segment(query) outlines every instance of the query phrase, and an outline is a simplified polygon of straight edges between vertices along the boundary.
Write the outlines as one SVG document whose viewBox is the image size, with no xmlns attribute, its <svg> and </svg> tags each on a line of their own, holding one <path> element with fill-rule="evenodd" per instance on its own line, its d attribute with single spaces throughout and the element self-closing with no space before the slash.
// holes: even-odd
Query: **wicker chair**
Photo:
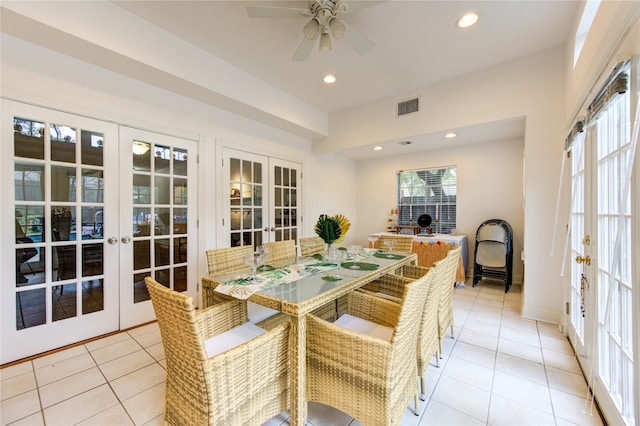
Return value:
<svg viewBox="0 0 640 426">
<path fill-rule="evenodd" d="M 224 248 L 211 249 L 206 251 L 209 275 L 224 273 L 239 269 L 248 268 L 244 263 L 244 256 L 253 253 L 253 246 L 248 245 Z M 252 302 L 247 302 L 248 317 L 250 322 L 256 323 L 262 321 L 271 316 L 278 314 L 278 311 Z M 224 297 L 218 299 L 209 286 L 202 285 L 202 307 L 204 308 L 229 299 Z"/>
<path fill-rule="evenodd" d="M 266 258 L 266 262 L 276 262 L 288 259 L 295 258 L 297 253 L 296 251 L 295 240 L 282 240 L 284 241 L 268 242 L 263 244 L 265 249 L 268 253 Z"/>
<path fill-rule="evenodd" d="M 170 290 L 148 277 L 146 282 L 159 325 L 166 358 L 165 425 L 201 425 L 260 424 L 288 409 L 289 395 L 288 357 L 290 322 L 284 322 L 268 331 L 246 322 L 245 305 L 237 301 L 225 302 L 196 312 L 192 297 Z"/>
<path fill-rule="evenodd" d="M 397 241 L 396 245 L 393 249 L 394 252 L 405 253 L 412 253 L 413 241 L 413 236 L 403 235 L 382 235 L 376 244 L 377 248 L 384 249 L 388 248 L 384 242 L 392 239 Z"/>
<path fill-rule="evenodd" d="M 302 257 L 311 256 L 317 254 L 322 254 L 324 251 L 324 241 L 320 237 L 314 236 L 316 237 L 307 237 L 299 238 L 300 252 Z"/>
<path fill-rule="evenodd" d="M 450 327 L 451 333 L 451 337 L 454 338 L 453 296 L 453 292 L 455 287 L 456 271 L 461 253 L 461 248 L 459 245 L 457 248 L 450 250 L 445 258 L 441 260 L 443 268 L 442 274 L 442 278 L 439 280 L 441 284 L 440 300 L 438 312 L 438 322 L 439 348 L 440 358 L 442 358 L 442 342 L 446 332 L 447 327 Z"/>
<path fill-rule="evenodd" d="M 398 425 L 413 395 L 416 413 L 418 412 L 416 351 L 420 317 L 428 290 L 429 282 L 423 278 L 407 284 L 401 304 L 363 292 L 354 291 L 348 294 L 347 312 L 334 323 L 330 323 L 310 314 L 307 318 L 307 399 L 335 407 L 367 425 Z"/>
<path fill-rule="evenodd" d="M 431 359 L 435 356 L 437 366 L 439 366 L 439 343 L 438 316 L 441 288 L 439 281 L 443 278 L 444 265 L 436 263 L 430 268 L 411 266 L 403 268 L 404 272 L 413 276 L 402 276 L 386 275 L 364 286 L 360 290 L 370 292 L 382 297 L 400 302 L 406 285 L 425 276 L 430 282 L 429 292 L 424 306 L 420 324 L 417 353 L 418 374 L 420 378 L 420 388 L 422 397 L 426 394 L 425 373 Z"/>
</svg>

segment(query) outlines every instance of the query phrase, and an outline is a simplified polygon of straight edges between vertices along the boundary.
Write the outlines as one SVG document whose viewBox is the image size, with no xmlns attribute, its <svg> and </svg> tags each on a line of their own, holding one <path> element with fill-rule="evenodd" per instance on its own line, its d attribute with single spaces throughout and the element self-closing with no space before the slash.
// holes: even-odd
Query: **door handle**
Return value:
<svg viewBox="0 0 640 426">
<path fill-rule="evenodd" d="M 118 242 L 118 238 L 116 237 L 111 237 L 107 239 L 107 242 L 110 244 L 116 244 Z"/>
<path fill-rule="evenodd" d="M 131 238 L 127 236 L 121 238 L 121 242 L 127 244 L 125 243 L 129 243 L 131 240 Z"/>
<path fill-rule="evenodd" d="M 581 264 L 583 263 L 587 265 L 588 267 L 591 263 L 591 261 L 590 256 L 586 255 L 588 256 L 583 257 L 580 255 L 578 255 L 575 260 L 576 260 L 576 263 Z"/>
</svg>

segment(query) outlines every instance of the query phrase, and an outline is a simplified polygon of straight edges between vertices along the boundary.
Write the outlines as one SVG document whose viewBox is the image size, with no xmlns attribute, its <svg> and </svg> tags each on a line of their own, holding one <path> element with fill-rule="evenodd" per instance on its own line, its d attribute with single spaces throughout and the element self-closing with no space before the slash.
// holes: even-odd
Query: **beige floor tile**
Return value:
<svg viewBox="0 0 640 426">
<path fill-rule="evenodd" d="M 105 384 L 54 405 L 43 410 L 46 423 L 52 425 L 59 425 L 76 424 L 119 404 L 119 402 L 107 384 Z"/>
<path fill-rule="evenodd" d="M 496 365 L 495 370 L 512 375 L 544 385 L 547 385 L 547 381 L 546 372 L 543 365 L 538 363 L 500 353 L 498 353 L 496 359 Z"/>
<path fill-rule="evenodd" d="M 143 426 L 164 426 L 164 414 L 162 414 L 152 419 L 145 423 L 144 424 Z"/>
<path fill-rule="evenodd" d="M 553 415 L 553 412 L 550 398 L 549 389 L 546 385 L 540 384 L 512 375 L 500 372 L 496 372 L 493 380 L 492 397 L 497 395 L 528 407 Z"/>
<path fill-rule="evenodd" d="M 39 412 L 41 408 L 37 390 L 33 390 L 19 394 L 11 398 L 6 399 L 0 402 L 0 424 L 6 425 Z"/>
<path fill-rule="evenodd" d="M 495 426 L 512 426 L 516 424 L 519 426 L 528 426 L 555 425 L 555 421 L 553 415 L 545 413 L 541 411 L 502 397 L 497 395 L 492 396 L 488 424 Z"/>
<path fill-rule="evenodd" d="M 97 366 L 92 358 L 86 351 L 78 356 L 71 358 L 61 360 L 53 364 L 48 364 L 41 368 L 37 368 L 35 371 L 36 379 L 39 387 L 75 374 L 94 367 Z"/>
<path fill-rule="evenodd" d="M 99 365 L 109 362 L 142 349 L 142 348 L 133 338 L 129 337 L 128 339 L 117 343 L 99 348 L 91 351 L 91 354 Z"/>
<path fill-rule="evenodd" d="M 143 334 L 139 334 L 132 337 L 144 348 L 148 347 L 162 342 L 160 333 L 159 329 L 155 329 Z"/>
<path fill-rule="evenodd" d="M 166 378 L 166 372 L 158 363 L 153 363 L 149 365 L 112 381 L 110 383 L 111 386 L 118 398 L 122 401 L 130 398 L 137 394 L 142 392 L 159 384 L 165 382 Z"/>
<path fill-rule="evenodd" d="M 503 324 L 500 330 L 500 337 L 511 341 L 525 344 L 533 346 L 540 347 L 541 345 L 539 336 L 537 332 L 532 333 L 519 329 L 511 328 Z"/>
<path fill-rule="evenodd" d="M 145 348 L 146 350 L 153 358 L 157 360 L 161 360 L 165 359 L 165 355 L 164 348 L 162 343 L 159 343 Z"/>
<path fill-rule="evenodd" d="M 463 342 L 485 348 L 494 351 L 497 349 L 498 337 L 493 336 L 482 333 L 471 331 L 473 330 L 463 329 L 458 338 L 458 340 Z"/>
<path fill-rule="evenodd" d="M 103 364 L 99 366 L 100 369 L 109 382 L 151 364 L 155 362 L 153 358 L 142 348 L 137 351 L 126 355 Z"/>
<path fill-rule="evenodd" d="M 491 391 L 494 371 L 493 368 L 482 367 L 470 362 L 459 358 L 451 357 L 447 363 L 446 367 L 441 376 L 454 379 L 477 387 L 486 391 Z"/>
<path fill-rule="evenodd" d="M 539 321 L 537 324 L 538 331 L 541 336 L 553 337 L 561 340 L 565 340 L 566 336 L 560 332 L 557 324 L 544 323 Z"/>
<path fill-rule="evenodd" d="M 550 389 L 551 398 L 554 409 L 554 413 L 556 417 L 583 426 L 602 426 L 603 422 L 595 408 L 593 410 L 592 416 L 589 407 L 589 401 L 585 402 L 585 398 L 569 394 L 565 392 L 554 389 Z"/>
<path fill-rule="evenodd" d="M 105 347 L 109 346 L 126 341 L 133 339 L 129 334 L 125 333 L 118 333 L 99 339 L 95 340 L 85 344 L 88 351 L 92 352 Z"/>
<path fill-rule="evenodd" d="M 0 393 L 1 401 L 37 388 L 35 377 L 33 371 L 29 371 L 20 375 L 10 377 L 2 380 L 0 384 Z"/>
<path fill-rule="evenodd" d="M 26 417 L 19 420 L 10 424 L 10 426 L 45 426 L 42 412 L 38 410 L 38 412 Z"/>
<path fill-rule="evenodd" d="M 564 370 L 578 374 L 583 374 L 575 355 L 563 353 L 545 349 L 543 349 L 544 365 Z"/>
<path fill-rule="evenodd" d="M 87 351 L 85 347 L 81 345 L 47 355 L 33 360 L 33 368 L 36 370 L 41 369 L 45 367 L 49 367 L 55 364 L 58 364 L 66 360 L 87 354 Z"/>
<path fill-rule="evenodd" d="M 421 418 L 420 425 L 425 426 L 481 426 L 486 424 L 485 422 L 470 416 L 456 409 L 432 400 L 427 406 L 425 412 Z"/>
<path fill-rule="evenodd" d="M 561 339 L 555 337 L 551 337 L 544 335 L 540 335 L 541 347 L 544 349 L 552 350 L 558 352 L 573 355 L 574 353 L 573 347 L 567 338 Z"/>
<path fill-rule="evenodd" d="M 33 365 L 31 361 L 26 361 L 28 362 L 24 362 L 0 369 L 0 382 L 10 378 L 21 375 L 26 373 L 33 372 Z"/>
<path fill-rule="evenodd" d="M 481 366 L 493 369 L 495 365 L 496 355 L 496 351 L 473 345 L 462 341 L 458 341 L 451 353 L 452 357 L 463 359 Z"/>
<path fill-rule="evenodd" d="M 500 338 L 498 345 L 498 352 L 516 357 L 543 364 L 542 353 L 540 347 L 533 346 L 516 342 L 502 338 Z"/>
<path fill-rule="evenodd" d="M 537 326 L 535 321 L 522 318 L 518 315 L 509 315 L 503 312 L 502 326 L 526 332 L 538 334 Z"/>
<path fill-rule="evenodd" d="M 446 377 L 443 375 L 439 381 L 437 386 L 431 397 L 432 400 L 437 401 L 452 408 L 459 410 L 466 414 L 479 420 L 486 421 L 488 412 L 490 396 L 490 392 L 481 389 L 460 381 Z"/>
<path fill-rule="evenodd" d="M 574 373 L 568 371 L 548 366 L 546 368 L 549 385 L 551 388 L 559 390 L 581 397 L 586 397 L 588 393 L 587 383 L 583 375 Z"/>
<path fill-rule="evenodd" d="M 121 426 L 134 425 L 133 421 L 128 416 L 122 405 L 118 404 L 89 418 L 77 424 L 81 426 L 91 426 L 104 425 Z"/>
<path fill-rule="evenodd" d="M 467 330 L 479 332 L 494 337 L 498 337 L 500 332 L 500 326 L 494 322 L 488 322 L 481 320 L 477 320 L 475 321 L 468 321 L 465 325 L 464 329 Z"/>
<path fill-rule="evenodd" d="M 146 334 L 150 332 L 160 331 L 159 330 L 159 325 L 157 322 L 153 322 L 139 327 L 136 327 L 127 331 L 128 334 L 135 338 L 140 335 Z"/>
<path fill-rule="evenodd" d="M 63 378 L 40 387 L 40 394 L 41 402 L 43 407 L 48 407 L 75 396 L 106 383 L 105 378 L 97 367 L 91 368 Z"/>
<path fill-rule="evenodd" d="M 131 398 L 122 402 L 122 403 L 128 414 L 133 420 L 136 425 L 142 425 L 159 416 L 164 412 L 165 384 L 161 383 L 143 392 L 138 394 Z"/>
</svg>

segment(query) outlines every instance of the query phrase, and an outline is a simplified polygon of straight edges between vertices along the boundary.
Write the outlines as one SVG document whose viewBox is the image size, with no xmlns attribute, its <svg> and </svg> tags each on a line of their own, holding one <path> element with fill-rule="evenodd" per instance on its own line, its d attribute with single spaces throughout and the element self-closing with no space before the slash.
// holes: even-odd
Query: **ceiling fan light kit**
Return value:
<svg viewBox="0 0 640 426">
<path fill-rule="evenodd" d="M 316 39 L 319 39 L 319 51 L 325 51 L 332 50 L 331 36 L 336 39 L 344 38 L 346 43 L 362 56 L 373 48 L 373 43 L 366 37 L 343 20 L 338 19 L 337 15 L 348 13 L 349 7 L 345 0 L 312 0 L 308 9 L 302 9 L 286 7 L 266 6 L 248 6 L 247 9 L 249 17 L 300 17 L 311 18 L 303 27 L 302 31 L 304 37 L 293 56 L 293 60 L 306 60 L 310 54 Z"/>
</svg>

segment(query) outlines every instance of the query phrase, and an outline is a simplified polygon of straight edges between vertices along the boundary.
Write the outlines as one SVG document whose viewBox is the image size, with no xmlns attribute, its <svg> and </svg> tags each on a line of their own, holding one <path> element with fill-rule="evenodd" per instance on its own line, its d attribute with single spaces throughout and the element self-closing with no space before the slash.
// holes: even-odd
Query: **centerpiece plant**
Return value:
<svg viewBox="0 0 640 426">
<path fill-rule="evenodd" d="M 314 229 L 317 235 L 327 244 L 331 245 L 343 241 L 351 225 L 348 219 L 343 214 L 338 214 L 331 216 L 324 214 L 319 216 L 319 218 L 315 225 Z"/>
</svg>

